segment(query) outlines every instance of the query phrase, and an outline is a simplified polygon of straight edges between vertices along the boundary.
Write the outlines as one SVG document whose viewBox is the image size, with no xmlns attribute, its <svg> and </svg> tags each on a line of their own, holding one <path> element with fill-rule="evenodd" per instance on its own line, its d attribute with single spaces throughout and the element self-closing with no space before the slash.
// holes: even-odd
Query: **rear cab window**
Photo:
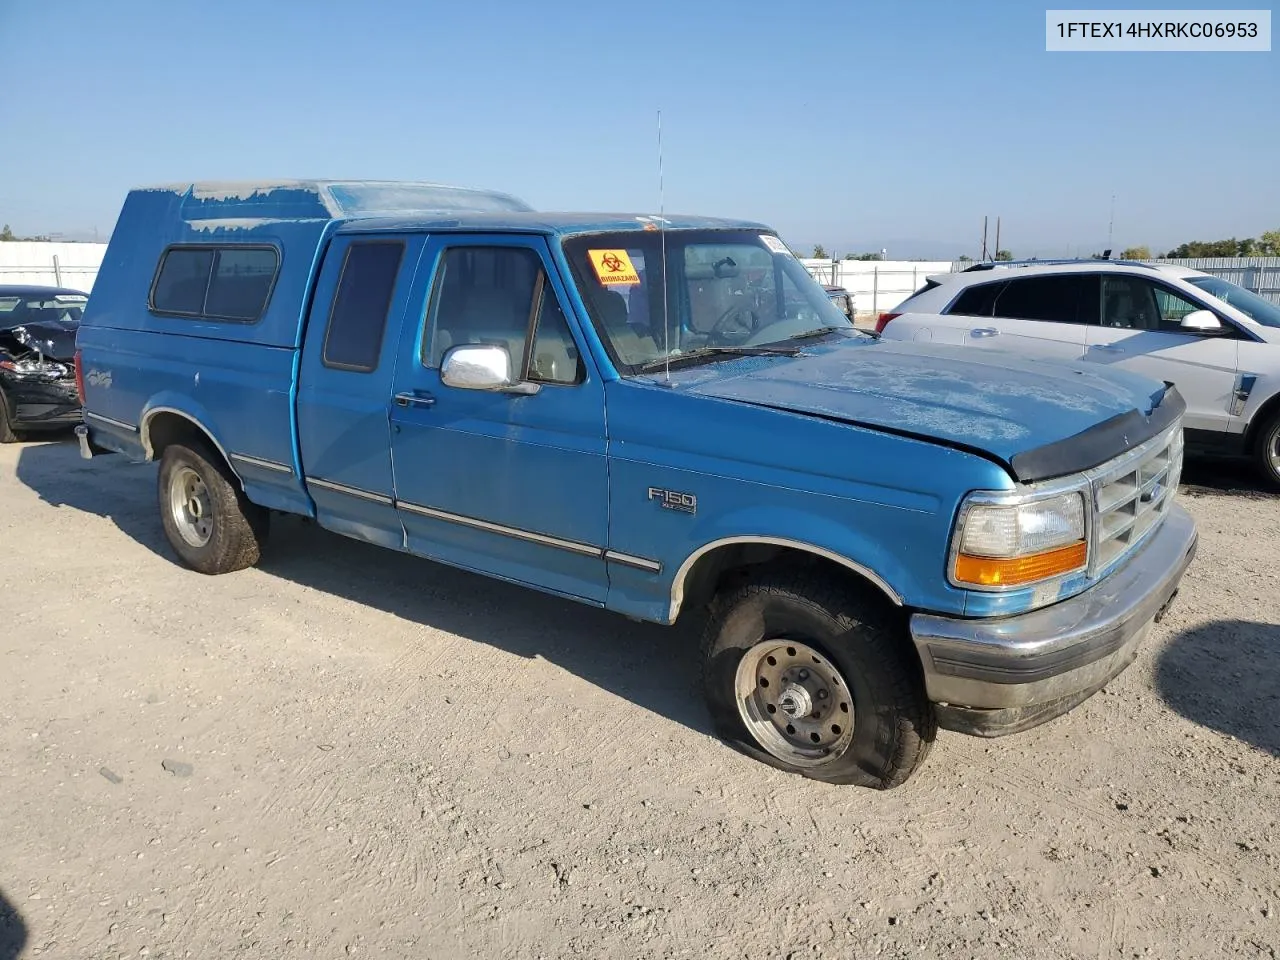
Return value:
<svg viewBox="0 0 1280 960">
<path fill-rule="evenodd" d="M 264 245 L 175 245 L 166 249 L 160 259 L 149 297 L 149 308 L 154 313 L 195 319 L 247 323 L 257 322 L 265 312 L 279 268 L 279 255 L 275 247 Z"/>
<path fill-rule="evenodd" d="M 331 307 L 322 350 L 322 363 L 327 367 L 365 373 L 376 370 L 405 245 L 401 240 L 355 241 L 345 251 L 341 274 Z"/>
</svg>

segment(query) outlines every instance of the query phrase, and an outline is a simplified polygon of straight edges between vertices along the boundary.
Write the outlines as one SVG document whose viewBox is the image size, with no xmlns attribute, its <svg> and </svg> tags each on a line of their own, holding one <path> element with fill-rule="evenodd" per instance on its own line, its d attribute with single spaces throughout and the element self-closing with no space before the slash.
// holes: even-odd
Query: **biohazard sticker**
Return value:
<svg viewBox="0 0 1280 960">
<path fill-rule="evenodd" d="M 588 250 L 589 258 L 601 283 L 607 285 L 625 285 L 638 284 L 640 280 L 626 250 Z"/>
<path fill-rule="evenodd" d="M 771 252 L 781 254 L 792 255 L 790 250 L 786 246 L 778 237 L 765 234 L 759 237 L 764 244 Z"/>
</svg>

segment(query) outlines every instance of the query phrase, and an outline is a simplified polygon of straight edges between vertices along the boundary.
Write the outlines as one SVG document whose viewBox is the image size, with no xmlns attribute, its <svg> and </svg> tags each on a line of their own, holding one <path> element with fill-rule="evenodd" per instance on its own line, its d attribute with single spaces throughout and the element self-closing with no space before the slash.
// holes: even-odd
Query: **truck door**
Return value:
<svg viewBox="0 0 1280 960">
<path fill-rule="evenodd" d="M 608 584 L 603 554 L 608 534 L 608 482 L 603 388 L 583 345 L 545 239 L 539 236 L 443 234 L 428 241 L 412 302 L 424 305 L 418 323 L 405 323 L 396 366 L 391 411 L 395 496 L 411 551 L 557 593 L 603 604 Z M 527 393 L 504 393 L 444 385 L 439 369 L 450 347 L 483 343 L 504 347 L 517 378 L 531 385 Z"/>
<path fill-rule="evenodd" d="M 390 392 L 401 323 L 410 294 L 414 269 L 426 238 L 410 236 L 338 234 L 331 243 L 319 275 L 304 342 L 298 386 L 297 415 L 301 461 L 309 492 L 316 505 L 318 522 L 328 529 L 384 546 L 404 549 L 404 533 L 394 506 L 387 396 Z"/>
</svg>

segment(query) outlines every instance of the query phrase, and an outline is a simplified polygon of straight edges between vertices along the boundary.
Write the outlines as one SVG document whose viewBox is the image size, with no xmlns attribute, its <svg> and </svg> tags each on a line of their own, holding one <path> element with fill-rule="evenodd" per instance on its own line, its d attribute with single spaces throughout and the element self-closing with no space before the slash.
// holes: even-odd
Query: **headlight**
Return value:
<svg viewBox="0 0 1280 960">
<path fill-rule="evenodd" d="M 1027 585 L 1081 570 L 1088 564 L 1084 497 L 1076 491 L 1043 498 L 1016 503 L 986 503 L 976 498 L 962 509 L 953 552 L 952 579 L 956 585 L 992 589 Z"/>
<path fill-rule="evenodd" d="M 59 362 L 29 359 L 13 360 L 5 359 L 0 361 L 0 367 L 8 371 L 15 377 L 21 379 L 33 379 L 50 380 L 65 377 L 68 373 L 68 368 Z"/>
</svg>

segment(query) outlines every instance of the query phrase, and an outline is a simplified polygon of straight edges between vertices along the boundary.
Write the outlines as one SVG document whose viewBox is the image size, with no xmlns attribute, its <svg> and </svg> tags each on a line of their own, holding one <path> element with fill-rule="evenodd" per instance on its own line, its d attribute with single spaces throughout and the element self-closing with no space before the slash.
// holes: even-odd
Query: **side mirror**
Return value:
<svg viewBox="0 0 1280 960">
<path fill-rule="evenodd" d="M 1202 333 L 1221 332 L 1223 328 L 1221 322 L 1213 312 L 1205 309 L 1201 309 L 1188 314 L 1180 322 L 1181 329 L 1188 332 L 1197 332 Z"/>
<path fill-rule="evenodd" d="M 486 344 L 465 344 L 451 348 L 445 353 L 441 367 L 441 379 L 445 385 L 462 389 L 523 394 L 538 393 L 539 385 L 519 382 L 513 378 L 510 355 L 506 347 Z"/>
</svg>

